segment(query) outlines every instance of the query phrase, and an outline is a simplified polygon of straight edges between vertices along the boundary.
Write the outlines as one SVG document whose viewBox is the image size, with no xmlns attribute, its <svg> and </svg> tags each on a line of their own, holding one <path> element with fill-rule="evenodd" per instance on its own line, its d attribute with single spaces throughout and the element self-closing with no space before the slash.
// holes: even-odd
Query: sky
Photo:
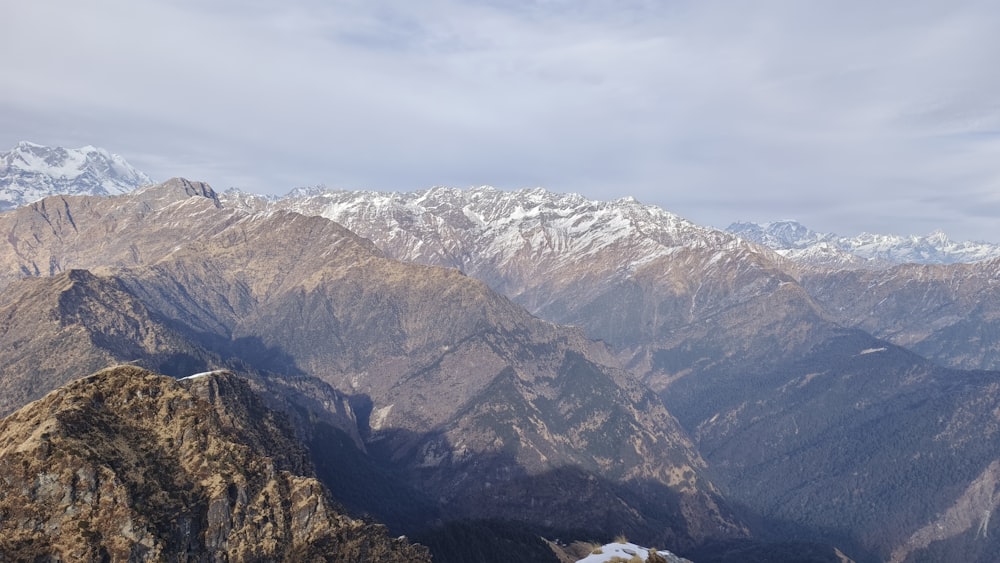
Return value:
<svg viewBox="0 0 1000 563">
<path fill-rule="evenodd" d="M 403 191 L 445 186 L 542 187 L 603 200 L 631 196 L 704 225 L 724 227 L 732 222 L 796 219 L 821 232 L 923 234 L 939 228 L 957 240 L 1000 240 L 1000 2 L 967 0 L 728 0 L 537 0 L 533 1 L 233 0 L 39 0 L 7 3 L 0 24 L 0 151 L 23 140 L 60 147 L 98 146 L 120 155 L 158 181 L 177 176 L 206 181 L 220 191 L 234 186 L 251 192 L 281 194 L 300 186 Z"/>
</svg>

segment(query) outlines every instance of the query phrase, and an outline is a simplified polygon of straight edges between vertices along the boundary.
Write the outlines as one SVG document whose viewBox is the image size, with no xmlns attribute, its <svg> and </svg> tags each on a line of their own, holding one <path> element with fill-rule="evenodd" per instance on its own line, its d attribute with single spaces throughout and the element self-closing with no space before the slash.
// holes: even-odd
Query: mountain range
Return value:
<svg viewBox="0 0 1000 563">
<path fill-rule="evenodd" d="M 994 560 L 1000 549 L 989 515 L 999 505 L 997 439 L 1000 417 L 997 258 L 968 263 L 894 264 L 902 250 L 873 258 L 838 249 L 849 261 L 811 261 L 779 247 L 819 238 L 833 249 L 833 240 L 793 224 L 734 233 L 698 226 L 664 210 L 629 199 L 605 202 L 542 190 L 432 189 L 408 194 L 299 189 L 282 198 L 215 192 L 205 184 L 178 179 L 115 196 L 54 196 L 0 214 L 0 227 L 10 235 L 0 249 L 0 411 L 11 412 L 84 375 L 123 361 L 175 377 L 224 368 L 240 374 L 268 408 L 284 413 L 318 480 L 350 514 L 375 518 L 431 547 L 435 560 L 470 560 L 512 541 L 538 561 L 563 555 L 537 538 L 600 539 L 601 532 L 625 532 L 640 544 L 663 546 L 695 561 L 754 560 L 879 561 Z M 960 246 L 932 236 L 939 262 L 956 261 Z M 456 551 L 455 536 L 470 538 Z"/>
<path fill-rule="evenodd" d="M 150 178 L 133 167 L 120 156 L 93 146 L 70 149 L 43 146 L 23 140 L 9 151 L 0 153 L 0 211 L 17 207 L 57 194 L 64 195 L 109 195 L 126 193 L 138 187 L 151 184 Z"/>
<path fill-rule="evenodd" d="M 347 507 L 409 532 L 450 520 L 505 519 L 535 526 L 600 532 L 611 522 L 622 531 L 659 543 L 691 548 L 711 537 L 744 537 L 747 531 L 718 495 L 688 437 L 654 394 L 616 365 L 601 345 L 588 341 L 581 333 L 536 319 L 477 280 L 453 270 L 390 261 L 370 243 L 329 220 L 282 211 L 258 214 L 225 207 L 205 184 L 176 180 L 115 197 L 71 196 L 51 198 L 0 215 L 0 226 L 10 234 L 0 253 L 7 275 L 0 278 L 0 341 L 4 341 L 0 378 L 9 389 L 8 411 L 103 364 L 128 361 L 175 377 L 218 367 L 236 369 L 286 405 L 310 449 L 317 473 Z M 302 394 L 302 377 L 339 389 L 346 402 Z"/>
<path fill-rule="evenodd" d="M 1000 258 L 1000 244 L 968 241 L 958 242 L 950 240 L 944 232 L 937 231 L 925 236 L 878 235 L 866 233 L 852 237 L 844 237 L 828 233 L 818 233 L 794 221 L 777 221 L 762 224 L 748 223 L 733 223 L 726 230 L 742 238 L 765 246 L 799 263 L 815 266 L 842 268 L 878 269 L 901 264 L 942 264 L 969 263 Z"/>
<path fill-rule="evenodd" d="M 995 459 L 987 447 L 994 415 L 968 407 L 968 401 L 993 400 L 992 376 L 950 371 L 898 346 L 938 350 L 933 359 L 943 364 L 994 369 L 990 323 L 1000 308 L 987 261 L 975 265 L 903 266 L 888 270 L 847 272 L 804 265 L 732 234 L 699 227 L 665 211 L 630 200 L 599 202 L 537 190 L 508 192 L 487 188 L 464 190 L 437 188 L 408 194 L 301 191 L 277 200 L 225 194 L 222 201 L 252 209 L 285 209 L 328 217 L 367 237 L 393 258 L 455 268 L 483 280 L 542 318 L 583 328 L 587 335 L 605 343 L 620 362 L 653 389 L 694 439 L 727 496 L 773 519 L 824 531 L 817 537 L 835 540 L 875 559 L 905 558 L 930 546 L 917 538 L 922 525 L 932 529 L 935 516 L 950 509 L 972 512 L 959 493 L 979 480 Z M 861 314 L 872 275 L 899 280 L 885 285 L 878 324 L 898 330 L 875 330 Z M 935 456 L 933 439 L 949 433 L 947 420 L 978 419 L 961 427 L 972 434 Z M 935 540 L 943 543 L 976 527 L 970 524 L 949 529 Z M 836 301 L 864 294 L 854 314 Z M 886 470 L 903 458 L 913 479 Z M 936 275 L 899 275 L 903 267 L 938 271 Z M 957 456 L 966 467 L 961 471 L 939 457 Z M 970 331 L 984 334 L 982 339 L 964 339 Z M 917 431 L 917 421 L 937 421 Z M 800 533 L 786 527 L 779 537 Z M 977 313 L 971 318 L 962 314 L 974 306 Z M 860 484 L 845 490 L 853 475 Z"/>
</svg>

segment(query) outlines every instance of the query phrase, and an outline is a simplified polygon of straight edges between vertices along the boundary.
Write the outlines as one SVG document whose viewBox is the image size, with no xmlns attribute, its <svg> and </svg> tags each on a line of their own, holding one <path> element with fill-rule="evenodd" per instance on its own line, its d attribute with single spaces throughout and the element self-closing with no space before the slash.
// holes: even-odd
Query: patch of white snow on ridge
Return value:
<svg viewBox="0 0 1000 563">
<path fill-rule="evenodd" d="M 394 404 L 391 404 L 374 410 L 370 417 L 370 428 L 373 430 L 379 430 L 383 427 L 391 412 Z"/>
<path fill-rule="evenodd" d="M 879 348 L 871 348 L 863 350 L 858 354 L 860 355 L 864 355 L 886 351 L 888 349 L 885 347 L 881 347 Z"/>
<path fill-rule="evenodd" d="M 219 374 L 224 373 L 228 370 L 211 370 L 213 371 L 202 372 L 190 375 L 179 379 L 180 380 L 191 380 Z"/>
<path fill-rule="evenodd" d="M 630 561 L 634 556 L 638 556 L 642 561 L 647 561 L 650 550 L 644 548 L 632 543 L 609 543 L 599 548 L 593 553 L 584 558 L 577 561 L 577 563 L 606 563 L 616 558 L 620 560 Z M 669 560 L 673 558 L 676 559 L 676 556 L 665 550 L 655 550 L 658 554 L 662 555 Z"/>
</svg>

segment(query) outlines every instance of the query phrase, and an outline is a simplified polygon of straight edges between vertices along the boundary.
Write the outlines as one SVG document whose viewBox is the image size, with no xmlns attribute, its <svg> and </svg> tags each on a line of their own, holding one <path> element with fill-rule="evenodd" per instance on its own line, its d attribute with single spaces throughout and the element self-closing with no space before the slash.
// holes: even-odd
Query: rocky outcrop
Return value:
<svg viewBox="0 0 1000 563">
<path fill-rule="evenodd" d="M 241 561 L 245 560 L 430 561 L 423 549 L 387 537 L 383 528 L 348 518 L 337 511 L 323 485 L 312 476 L 305 451 L 294 439 L 284 418 L 267 409 L 245 382 L 228 372 L 214 372 L 181 382 L 129 366 L 104 370 L 64 386 L 0 421 L 0 553 L 13 560 Z"/>
</svg>

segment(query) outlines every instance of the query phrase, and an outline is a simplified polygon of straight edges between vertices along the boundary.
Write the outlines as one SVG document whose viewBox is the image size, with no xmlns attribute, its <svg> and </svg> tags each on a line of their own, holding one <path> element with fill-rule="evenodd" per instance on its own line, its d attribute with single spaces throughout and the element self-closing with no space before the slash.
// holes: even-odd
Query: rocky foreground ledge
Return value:
<svg viewBox="0 0 1000 563">
<path fill-rule="evenodd" d="M 384 527 L 355 520 L 340 513 L 323 485 L 314 476 L 306 456 L 283 416 L 268 409 L 241 378 L 225 370 L 181 381 L 130 366 L 119 366 L 73 381 L 0 421 L 0 550 L 4 560 L 95 561 L 99 560 L 280 561 L 351 561 L 430 562 L 426 549 L 387 536 Z"/>
</svg>

